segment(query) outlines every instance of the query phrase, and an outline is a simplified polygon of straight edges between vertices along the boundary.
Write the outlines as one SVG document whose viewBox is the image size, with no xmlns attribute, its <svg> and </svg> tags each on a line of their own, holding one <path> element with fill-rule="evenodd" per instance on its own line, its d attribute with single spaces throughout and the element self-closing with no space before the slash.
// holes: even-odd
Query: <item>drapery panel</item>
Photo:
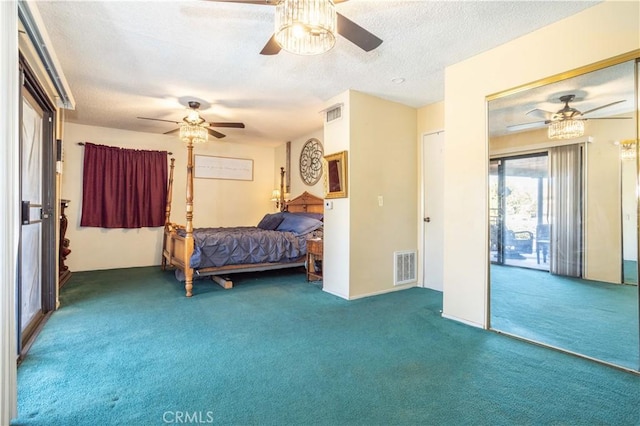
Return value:
<svg viewBox="0 0 640 426">
<path fill-rule="evenodd" d="M 138 150 L 85 143 L 83 179 L 83 192 L 81 226 L 109 228 L 135 228 L 164 226 L 167 186 L 167 152 Z"/>
<path fill-rule="evenodd" d="M 550 175 L 551 201 L 550 205 L 551 219 L 550 272 L 554 274 L 577 277 L 582 277 L 583 239 L 583 203 L 584 167 L 583 144 L 564 145 L 550 149 Z"/>
</svg>

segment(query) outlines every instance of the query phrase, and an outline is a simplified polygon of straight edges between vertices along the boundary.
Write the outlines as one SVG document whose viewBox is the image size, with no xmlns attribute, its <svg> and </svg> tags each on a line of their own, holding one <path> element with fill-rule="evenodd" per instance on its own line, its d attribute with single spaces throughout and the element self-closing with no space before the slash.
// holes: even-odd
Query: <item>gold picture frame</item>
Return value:
<svg viewBox="0 0 640 426">
<path fill-rule="evenodd" d="M 348 181 L 347 176 L 348 167 L 347 160 L 347 151 L 343 151 L 325 156 L 323 164 L 324 170 L 324 176 L 325 198 L 347 198 Z"/>
</svg>

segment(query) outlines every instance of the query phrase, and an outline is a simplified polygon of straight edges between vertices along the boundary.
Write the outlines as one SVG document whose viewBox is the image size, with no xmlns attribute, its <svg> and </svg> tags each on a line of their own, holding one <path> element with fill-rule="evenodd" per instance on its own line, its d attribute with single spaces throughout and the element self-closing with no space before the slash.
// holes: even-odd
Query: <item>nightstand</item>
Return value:
<svg viewBox="0 0 640 426">
<path fill-rule="evenodd" d="M 322 280 L 322 273 L 321 264 L 323 256 L 323 239 L 308 239 L 307 242 L 307 281 L 315 281 Z M 320 263 L 320 267 L 318 267 L 318 262 Z"/>
</svg>

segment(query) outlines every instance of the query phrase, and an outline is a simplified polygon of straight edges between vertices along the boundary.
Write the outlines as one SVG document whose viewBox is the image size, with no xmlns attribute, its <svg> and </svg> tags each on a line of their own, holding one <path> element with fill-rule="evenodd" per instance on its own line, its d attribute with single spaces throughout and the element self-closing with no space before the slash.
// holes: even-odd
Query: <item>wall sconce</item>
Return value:
<svg viewBox="0 0 640 426">
<path fill-rule="evenodd" d="M 275 188 L 272 192 L 271 201 L 276 203 L 275 204 L 276 210 L 279 210 L 280 208 L 280 190 L 276 189 Z"/>
<path fill-rule="evenodd" d="M 636 156 L 637 145 L 636 140 L 631 139 L 627 139 L 616 143 L 615 144 L 620 146 L 620 158 L 623 160 L 635 160 Z"/>
</svg>

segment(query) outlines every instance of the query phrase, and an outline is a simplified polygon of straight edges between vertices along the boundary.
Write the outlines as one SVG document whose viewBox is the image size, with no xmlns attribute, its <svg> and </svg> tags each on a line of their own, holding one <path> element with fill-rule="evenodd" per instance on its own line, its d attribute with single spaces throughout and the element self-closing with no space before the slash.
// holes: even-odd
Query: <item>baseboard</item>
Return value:
<svg viewBox="0 0 640 426">
<path fill-rule="evenodd" d="M 335 292 L 328 290 L 325 288 L 322 289 L 322 291 L 327 293 L 343 299 L 348 300 L 350 299 L 346 296 L 340 293 Z"/>
<path fill-rule="evenodd" d="M 446 319 L 462 323 L 466 325 L 467 325 L 478 328 L 485 329 L 484 325 L 477 323 L 452 316 L 442 313 L 442 317 Z"/>
<path fill-rule="evenodd" d="M 370 293 L 362 294 L 354 296 L 349 297 L 348 300 L 355 300 L 363 298 L 386 294 L 393 292 L 405 290 L 411 288 L 418 287 L 415 282 L 414 283 L 401 286 L 395 286 L 391 288 L 386 289 Z"/>
</svg>

